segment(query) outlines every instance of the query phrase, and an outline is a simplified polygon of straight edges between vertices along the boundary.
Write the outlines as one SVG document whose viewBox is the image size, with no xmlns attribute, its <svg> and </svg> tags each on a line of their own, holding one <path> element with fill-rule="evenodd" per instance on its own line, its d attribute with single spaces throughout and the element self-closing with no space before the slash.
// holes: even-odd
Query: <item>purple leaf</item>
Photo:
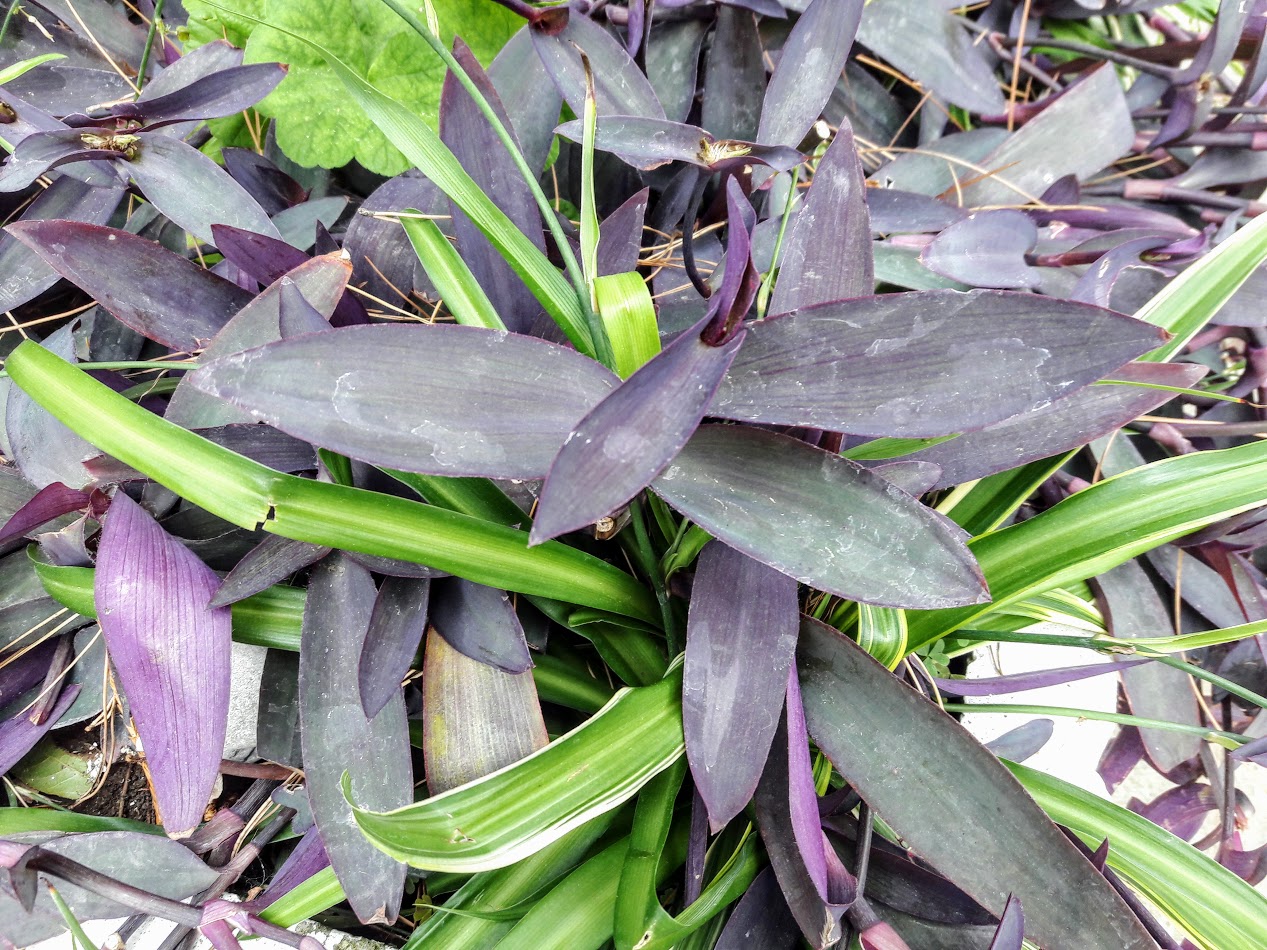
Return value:
<svg viewBox="0 0 1267 950">
<path fill-rule="evenodd" d="M 173 900 L 187 898 L 210 886 L 219 874 L 181 844 L 158 835 L 114 831 L 63 835 L 50 838 L 43 833 L 15 837 L 36 839 L 43 850 L 72 860 L 127 885 Z M 18 899 L 0 889 L 0 935 L 24 945 L 65 934 L 67 924 L 44 887 L 35 889 L 34 907 L 30 912 L 23 910 Z M 131 912 L 130 908 L 68 881 L 58 881 L 58 891 L 79 921 L 124 917 Z"/>
<path fill-rule="evenodd" d="M 223 71 L 240 67 L 244 58 L 244 51 L 235 47 L 227 40 L 220 38 L 182 55 L 172 64 L 148 80 L 143 87 L 137 101 L 146 102 L 170 95 L 204 78 Z"/>
<path fill-rule="evenodd" d="M 837 631 L 811 618 L 802 618 L 798 656 L 808 729 L 820 748 L 844 777 L 915 853 L 953 876 L 954 883 L 993 913 L 1001 915 L 1011 894 L 1024 902 L 1029 939 L 1042 946 L 1111 947 L 1115 950 L 1155 950 L 1155 943 L 1111 887 L 1061 833 L 1005 767 L 957 722 L 903 683 Z M 945 834 L 948 820 L 959 830 L 954 836 Z"/>
<path fill-rule="evenodd" d="M 278 63 L 259 63 L 215 71 L 167 94 L 139 100 L 114 109 L 112 114 L 143 121 L 147 129 L 182 121 L 213 119 L 232 115 L 247 109 L 266 96 L 285 78 L 287 67 Z"/>
<path fill-rule="evenodd" d="M 811 307 L 750 325 L 746 342 L 720 387 L 708 413 L 726 418 L 774 424 L 803 425 L 857 434 L 928 437 L 980 429 L 1017 415 L 1046 408 L 1051 402 L 1093 382 L 1164 341 L 1164 332 L 1149 324 L 1101 308 L 1027 294 L 992 291 L 927 291 L 859 298 Z"/>
<path fill-rule="evenodd" d="M 1220 806 L 1209 783 L 1189 782 L 1182 785 L 1167 789 L 1146 805 L 1134 799 L 1130 805 L 1131 809 L 1160 827 L 1185 840 L 1191 841 L 1203 825 L 1207 816 Z"/>
<path fill-rule="evenodd" d="M 77 176 L 89 184 L 111 187 L 117 186 L 121 178 L 112 160 L 120 156 L 124 145 L 118 144 L 118 150 L 94 147 L 94 143 L 103 138 L 87 130 L 55 128 L 48 131 L 33 132 L 20 140 L 6 163 L 0 167 L 0 192 L 20 191 L 30 186 L 42 175 L 54 168 L 70 163 L 79 163 L 92 160 L 94 164 L 76 169 Z M 136 141 L 135 136 L 120 136 L 121 142 Z"/>
<path fill-rule="evenodd" d="M 755 224 L 755 212 L 736 179 L 728 176 L 726 184 L 727 228 L 726 252 L 720 286 L 711 298 L 705 318 L 709 321 L 701 335 L 701 339 L 710 346 L 717 347 L 743 337 L 742 321 L 755 298 L 759 283 L 759 276 L 753 263 L 751 237 Z"/>
<path fill-rule="evenodd" d="M 877 55 L 920 83 L 922 87 L 938 97 L 971 112 L 994 114 L 1002 112 L 1006 104 L 995 77 L 996 62 L 987 45 L 976 41 L 940 0 L 870 0 L 859 29 L 858 39 Z"/>
<path fill-rule="evenodd" d="M 599 276 L 603 276 L 628 272 L 636 270 L 641 249 L 645 216 L 650 190 L 645 187 L 626 201 L 602 221 L 596 253 Z"/>
<path fill-rule="evenodd" d="M 287 339 L 332 329 L 329 321 L 308 302 L 292 279 L 282 278 L 280 282 L 280 289 L 278 303 L 278 323 L 280 338 Z"/>
<path fill-rule="evenodd" d="M 1103 752 L 1097 766 L 1097 772 L 1105 783 L 1111 795 L 1144 756 L 1144 748 L 1137 728 L 1129 726 L 1121 729 Z"/>
<path fill-rule="evenodd" d="M 452 576 L 433 583 L 429 622 L 454 649 L 472 659 L 512 674 L 521 673 L 533 668 L 522 627 L 506 592 Z"/>
<path fill-rule="evenodd" d="M 203 362 L 225 359 L 244 350 L 281 339 L 280 304 L 282 287 L 285 281 L 291 281 L 309 303 L 324 317 L 332 315 L 351 277 L 350 263 L 339 255 L 326 255 L 305 262 L 281 278 L 243 307 L 204 348 L 201 357 Z M 169 403 L 165 418 L 187 428 L 202 428 L 254 421 L 252 416 L 198 390 L 188 374 L 178 385 Z"/>
<path fill-rule="evenodd" d="M 270 216 L 306 200 L 306 193 L 300 184 L 281 170 L 267 158 L 247 149 L 227 147 L 222 149 L 222 155 L 226 169 L 235 180 L 242 184 Z M 217 227 L 212 228 L 217 237 L 217 247 L 220 247 Z"/>
<path fill-rule="evenodd" d="M 398 693 L 374 719 L 366 718 L 358 697 L 357 672 L 359 657 L 370 621 L 376 590 L 368 571 L 336 552 L 313 570 L 304 615 L 299 668 L 299 700 L 303 765 L 313 815 L 336 875 L 354 912 L 363 923 L 393 921 L 402 899 L 405 867 L 371 844 L 358 829 L 340 783 L 345 770 L 349 774 L 353 799 L 373 810 L 390 810 L 412 802 L 412 780 L 403 697 Z"/>
<path fill-rule="evenodd" d="M 23 221 L 70 219 L 93 224 L 103 224 L 110 218 L 122 197 L 124 188 L 121 182 L 113 187 L 91 187 L 77 180 L 64 176 L 58 178 L 38 195 L 22 216 Z M 0 239 L 0 273 L 5 275 L 0 285 L 0 309 L 11 310 L 31 300 L 55 284 L 59 277 L 58 273 L 30 248 L 17 240 L 13 235 L 5 234 Z"/>
<path fill-rule="evenodd" d="M 58 482 L 52 482 L 44 487 L 0 527 L 0 547 L 12 540 L 26 536 L 36 529 L 61 516 L 88 507 L 89 493 L 71 488 Z"/>
<path fill-rule="evenodd" d="M 796 581 L 714 540 L 702 550 L 697 565 L 688 621 L 682 698 L 686 751 L 697 790 L 707 807 L 712 833 L 717 833 L 742 810 L 752 796 L 768 755 L 786 690 L 799 624 Z"/>
<path fill-rule="evenodd" d="M 314 564 L 330 552 L 330 548 L 270 535 L 245 554 L 224 579 L 211 598 L 210 605 L 214 607 L 226 606 L 253 595 L 285 580 L 298 571 Z"/>
<path fill-rule="evenodd" d="M 43 682 L 58 647 L 58 638 L 51 638 L 42 641 L 18 654 L 4 657 L 4 661 L 0 666 L 0 708 L 6 707 L 24 693 Z"/>
<path fill-rule="evenodd" d="M 531 30 L 533 45 L 559 91 L 576 115 L 583 115 L 586 84 L 581 52 L 587 56 L 592 70 L 598 115 L 640 116 L 664 119 L 665 113 L 649 81 L 623 47 L 598 24 L 584 16 L 572 16 L 562 30 L 552 35 L 542 30 Z"/>
<path fill-rule="evenodd" d="M 1002 170 L 997 174 L 963 187 L 963 203 L 972 206 L 1022 203 L 1027 197 L 1039 195 L 1058 179 L 1071 174 L 1082 180 L 1111 164 L 1130 150 L 1134 140 L 1134 125 L 1116 72 L 1111 64 L 1105 64 L 1085 73 L 1083 78 L 1060 94 L 1059 98 L 1005 140 L 978 163 L 986 168 Z M 1088 123 L 1087 116 L 1096 116 L 1096 121 Z"/>
<path fill-rule="evenodd" d="M 1119 638 L 1151 637 L 1173 626 L 1169 611 L 1142 566 L 1134 561 L 1129 561 L 1097 577 L 1093 582 L 1099 594 L 1109 632 Z M 1190 675 L 1181 670 L 1159 664 L 1129 667 L 1119 660 L 1124 687 L 1133 715 L 1195 725 L 1202 721 Z M 1199 736 L 1152 729 L 1139 729 L 1149 759 L 1160 772 L 1169 773 L 1199 753 L 1202 743 Z"/>
<path fill-rule="evenodd" d="M 871 229 L 874 233 L 881 234 L 939 232 L 964 219 L 966 213 L 962 208 L 923 194 L 888 188 L 867 188 L 865 194 Z"/>
<path fill-rule="evenodd" d="M 266 888 L 254 899 L 247 903 L 252 912 L 259 913 L 320 871 L 331 865 L 318 831 L 314 825 L 308 829 L 283 863 L 277 870 Z"/>
<path fill-rule="evenodd" d="M 544 168 L 553 140 L 553 129 L 559 118 L 562 98 L 534 47 L 530 27 L 524 27 L 507 42 L 488 67 L 488 74 L 509 117 L 527 163 L 534 172 L 539 172 Z"/>
<path fill-rule="evenodd" d="M 49 597 L 34 570 L 30 559 L 24 551 L 20 550 L 0 559 L 0 647 L 8 647 L 21 641 L 33 627 L 42 627 L 53 614 L 57 613 L 59 605 Z"/>
<path fill-rule="evenodd" d="M 704 425 L 651 487 L 657 494 L 709 532 L 745 554 L 803 582 L 850 599 L 891 606 L 929 608 L 984 602 L 988 597 L 980 571 L 964 544 L 966 536 L 948 521 L 857 464 L 786 436 L 744 426 Z"/>
<path fill-rule="evenodd" d="M 1020 900 L 1014 896 L 1009 896 L 1006 906 L 991 944 L 989 950 L 1022 950 L 1025 927 L 1024 915 Z"/>
<path fill-rule="evenodd" d="M 1117 662 L 1105 662 L 1079 666 L 1045 669 L 1037 671 L 979 678 L 933 678 L 933 682 L 945 693 L 960 696 L 991 696 L 1043 688 L 1081 680 L 1152 662 L 1151 657 Z"/>
<path fill-rule="evenodd" d="M 796 922 L 781 892 L 773 870 L 767 866 L 754 880 L 732 913 L 715 946 L 715 950 L 794 950 L 800 943 Z"/>
<path fill-rule="evenodd" d="M 657 118 L 616 114 L 600 117 L 596 123 L 595 148 L 615 154 L 627 163 L 644 170 L 652 170 L 673 161 L 680 161 L 716 171 L 747 164 L 768 165 L 776 171 L 784 171 L 799 164 L 805 158 L 795 148 L 716 139 L 712 134 L 698 127 Z M 572 120 L 558 127 L 557 133 L 576 142 L 582 140 L 582 124 L 580 120 Z"/>
<path fill-rule="evenodd" d="M 469 94 L 450 72 L 445 76 L 440 107 L 440 136 L 472 179 L 540 250 L 545 251 L 541 216 L 531 192 L 507 150 Z M 451 202 L 452 226 L 462 257 L 507 327 L 514 332 L 525 332 L 542 307 L 507 262 L 472 221 Z M 511 123 L 489 78 L 461 39 L 454 41 L 454 57 L 482 93 L 505 126 Z"/>
<path fill-rule="evenodd" d="M 1023 762 L 1041 750 L 1050 739 L 1054 728 L 1053 720 L 1045 718 L 1031 719 L 985 744 L 987 748 L 998 757 L 1013 762 Z"/>
<path fill-rule="evenodd" d="M 232 284 L 152 242 L 120 230 L 74 221 L 22 221 L 9 226 L 8 231 L 37 253 L 62 276 L 83 289 L 124 324 L 174 350 L 191 352 L 202 348 L 233 315 L 252 299 L 250 295 Z"/>
<path fill-rule="evenodd" d="M 434 796 L 505 767 L 543 747 L 549 742 L 531 672 L 511 673 L 474 660 L 457 651 L 432 628 L 427 640 L 423 673 L 423 750 L 429 793 Z"/>
<path fill-rule="evenodd" d="M 701 125 L 719 138 L 752 140 L 757 137 L 761 112 L 761 101 L 765 83 L 765 66 L 761 41 L 755 18 L 745 11 L 729 6 L 719 6 L 711 48 L 706 58 L 701 109 Z"/>
<path fill-rule="evenodd" d="M 1022 212 L 1006 209 L 975 213 L 945 229 L 921 253 L 921 261 L 936 273 L 976 287 L 1017 290 L 1036 287 L 1040 282 L 1040 270 L 1027 264 L 1026 255 L 1034 249 L 1038 238 L 1037 230 L 1032 220 Z"/>
<path fill-rule="evenodd" d="M 904 492 L 917 498 L 932 489 L 942 477 L 941 467 L 931 463 L 898 459 L 898 460 L 870 466 L 870 471 L 883 477 Z"/>
<path fill-rule="evenodd" d="M 863 950 L 910 950 L 908 945 L 891 925 L 883 921 L 877 921 L 869 926 L 858 935 L 859 942 Z"/>
<path fill-rule="evenodd" d="M 273 237 L 281 237 L 277 229 L 264 211 L 245 189 L 209 158 L 182 140 L 155 133 L 142 133 L 136 137 L 142 140 L 136 154 L 124 167 L 149 201 L 170 220 L 205 243 L 213 242 L 212 225 L 218 223 L 231 225 Z"/>
<path fill-rule="evenodd" d="M 1152 388 L 1126 386 L 1092 385 L 1047 406 L 911 454 L 907 459 L 935 462 L 944 469 L 936 488 L 956 485 L 1077 448 L 1116 429 L 1173 398 L 1173 393 Z M 1206 367 L 1193 364 L 1131 363 L 1109 374 L 1115 379 L 1187 388 L 1207 373 Z"/>
<path fill-rule="evenodd" d="M 773 313 L 781 313 L 832 301 L 869 295 L 874 289 L 871 237 L 863 170 L 855 150 L 853 135 L 847 123 L 842 126 L 818 165 L 807 197 L 786 243 L 771 305 Z"/>
<path fill-rule="evenodd" d="M 542 477 L 577 422 L 616 386 L 617 378 L 599 364 L 572 351 L 528 337 L 457 325 L 399 325 L 344 328 L 257 348 L 230 358 L 213 361 L 186 377 L 195 388 L 225 400 L 295 436 L 371 464 L 433 474 L 520 478 Z M 451 399 L 454 390 L 465 393 L 460 404 Z"/>
<path fill-rule="evenodd" d="M 703 41 L 708 28 L 707 22 L 699 19 L 687 19 L 676 22 L 658 24 L 652 33 L 650 43 L 645 52 L 646 73 L 668 118 L 678 121 L 686 121 L 695 101 L 699 58 Z"/>
<path fill-rule="evenodd" d="M 700 339 L 703 321 L 676 339 L 596 405 L 572 430 L 549 469 L 530 534 L 532 545 L 591 524 L 625 505 L 668 465 L 700 423 L 719 382 L 733 360 L 744 336 L 742 332 L 723 346 L 709 346 Z"/>
<path fill-rule="evenodd" d="M 220 580 L 185 546 L 167 534 L 140 506 L 118 490 L 104 521 L 98 556 L 94 595 L 102 633 L 143 743 L 157 806 L 169 835 L 182 836 L 193 830 L 200 822 L 218 776 L 228 717 L 231 635 L 230 610 L 207 606 Z"/>
<path fill-rule="evenodd" d="M 813 0 L 796 22 L 787 38 L 765 94 L 757 140 L 765 144 L 797 146 L 819 116 L 842 73 L 862 15 L 864 0 Z"/>
<path fill-rule="evenodd" d="M 358 669 L 359 694 L 363 710 L 368 718 L 377 715 L 398 692 L 426 632 L 430 579 L 388 577 L 383 581 L 376 598 L 364 645 L 359 658 Z"/>
<path fill-rule="evenodd" d="M 32 714 L 26 709 L 20 710 L 12 717 L 0 723 L 0 774 L 8 773 L 64 715 L 79 694 L 81 688 L 76 684 L 70 684 L 62 690 L 50 714 L 38 723 L 32 722 Z"/>
</svg>

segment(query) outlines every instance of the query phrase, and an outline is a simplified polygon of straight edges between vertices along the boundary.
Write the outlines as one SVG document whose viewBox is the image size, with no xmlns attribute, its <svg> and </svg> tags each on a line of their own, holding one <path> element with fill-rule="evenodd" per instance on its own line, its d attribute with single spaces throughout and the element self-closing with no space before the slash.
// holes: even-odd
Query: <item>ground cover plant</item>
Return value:
<svg viewBox="0 0 1267 950">
<path fill-rule="evenodd" d="M 167 949 L 199 932 L 222 950 L 248 934 L 312 945 L 284 928 L 311 917 L 409 948 L 1204 948 L 1267 946 L 1264 850 L 1245 844 L 1239 774 L 1262 767 L 1267 645 L 1265 378 L 1261 99 L 1267 87 L 1263 5 L 995 1 L 967 8 L 905 0 L 570 5 L 354 0 L 329 24 L 308 0 L 80 3 L 8 3 L 0 37 L 2 397 L 0 489 L 0 774 L 0 942 L 21 946 L 104 917 L 168 921 Z M 1123 808 L 1020 764 L 1046 741 L 1041 721 L 985 747 L 955 721 L 967 709 L 1109 719 L 1122 727 L 1100 764 L 1110 788 L 1141 762 L 1169 780 L 1164 794 Z M 1116 657 L 1118 713 L 989 703 L 989 697 L 1094 675 L 1085 648 Z M 963 680 L 963 657 L 997 641 L 1067 647 L 1069 663 L 1024 677 Z M 242 749 L 228 736 L 231 694 L 259 700 L 256 732 Z M 250 648 L 267 648 L 258 685 L 245 679 Z"/>
</svg>

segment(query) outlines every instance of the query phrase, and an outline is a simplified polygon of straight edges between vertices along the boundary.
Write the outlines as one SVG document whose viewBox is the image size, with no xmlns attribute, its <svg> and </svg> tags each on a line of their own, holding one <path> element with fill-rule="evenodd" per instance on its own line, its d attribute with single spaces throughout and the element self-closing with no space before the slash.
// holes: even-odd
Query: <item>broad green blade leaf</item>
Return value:
<svg viewBox="0 0 1267 950">
<path fill-rule="evenodd" d="M 477 781 L 393 812 L 377 813 L 354 807 L 354 814 L 363 831 L 380 849 L 414 866 L 433 870 L 471 872 L 504 867 L 544 848 L 587 821 L 620 805 L 659 772 L 673 764 L 684 752 L 680 703 L 681 675 L 676 672 L 653 686 L 623 690 L 594 717 L 529 757 Z"/>
<path fill-rule="evenodd" d="M 895 668 L 897 664 L 907 653 L 907 625 L 905 612 L 900 609 L 858 604 L 858 619 L 857 642 L 868 654 L 891 670 Z"/>
<path fill-rule="evenodd" d="M 55 53 L 46 53 L 11 64 L 0 71 L 0 85 L 16 79 L 32 69 L 47 62 L 66 58 L 63 54 Z"/>
<path fill-rule="evenodd" d="M 15 383 L 66 424 L 92 439 L 100 449 L 151 477 L 206 510 L 242 527 L 264 526 L 265 530 L 298 540 L 420 563 L 490 586 L 552 598 L 657 623 L 659 609 L 651 592 L 618 568 L 555 541 L 528 548 L 526 532 L 395 497 L 281 474 L 251 461 L 153 415 L 31 341 L 24 341 L 6 360 L 6 370 Z"/>
<path fill-rule="evenodd" d="M 402 218 L 401 223 L 427 275 L 431 280 L 449 312 L 458 324 L 505 331 L 506 327 L 467 265 L 434 221 L 415 218 Z"/>
<path fill-rule="evenodd" d="M 625 380 L 660 351 L 661 345 L 657 324 L 656 311 L 647 285 L 639 274 L 633 271 L 596 277 L 592 282 L 597 302 L 597 310 L 609 336 L 615 361 L 614 371 Z"/>
<path fill-rule="evenodd" d="M 1122 807 L 1051 776 L 1015 763 L 1005 763 L 1052 819 L 1072 829 L 1092 848 L 1109 839 L 1108 864 L 1186 931 L 1191 939 L 1205 950 L 1223 950 L 1234 947 L 1267 946 L 1267 898 L 1229 870 L 1154 823 Z M 1030 916 L 1030 905 L 1026 903 L 1026 917 Z"/>
<path fill-rule="evenodd" d="M 1245 446 L 1166 459 L 1099 482 L 1030 520 L 976 538 L 968 544 L 985 574 L 993 599 L 990 604 L 945 610 L 910 612 L 908 649 L 915 650 L 986 614 L 1032 595 L 1101 574 L 1143 552 L 1239 512 L 1267 504 L 1267 443 L 1252 443 Z"/>
<path fill-rule="evenodd" d="M 793 438 L 745 426 L 704 425 L 652 485 L 654 491 L 704 529 L 745 554 L 803 582 L 847 598 L 891 606 L 909 606 L 979 602 L 988 597 L 973 559 L 968 555 L 958 529 L 883 479 L 850 461 L 812 447 Z"/>
<path fill-rule="evenodd" d="M 916 853 L 994 914 L 1001 914 L 1011 893 L 1023 901 L 1031 939 L 1043 946 L 1082 948 L 1086 950 L 1155 950 L 1155 943 L 1113 889 L 1056 828 L 995 757 L 955 721 L 872 660 L 848 638 L 809 617 L 802 622 L 798 660 L 809 732 L 844 777 Z"/>
</svg>

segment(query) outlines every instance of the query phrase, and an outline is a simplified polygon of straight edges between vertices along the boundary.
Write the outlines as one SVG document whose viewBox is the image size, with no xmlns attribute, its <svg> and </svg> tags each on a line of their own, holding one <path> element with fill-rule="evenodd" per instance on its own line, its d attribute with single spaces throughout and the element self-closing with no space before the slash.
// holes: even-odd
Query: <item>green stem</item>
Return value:
<svg viewBox="0 0 1267 950">
<path fill-rule="evenodd" d="M 165 4 L 165 0 L 155 0 L 154 9 L 150 22 L 137 76 L 136 85 L 138 93 L 144 84 L 151 54 L 158 26 Z"/>
<path fill-rule="evenodd" d="M 653 587 L 661 611 L 669 655 L 674 656 L 682 650 L 683 646 L 671 607 L 665 577 L 662 571 L 660 562 L 653 550 L 646 523 L 646 516 L 641 499 L 635 499 L 630 505 L 635 536 L 635 544 L 634 549 L 643 570 Z"/>
<path fill-rule="evenodd" d="M 1215 738 L 1240 745 L 1250 741 L 1247 737 L 1235 733 L 1205 728 L 1200 726 L 1086 709 L 1023 704 L 951 703 L 945 703 L 942 707 L 946 712 L 961 713 L 982 713 L 1019 714 L 1093 720 L 1195 735 L 1206 739 Z"/>
<path fill-rule="evenodd" d="M 11 20 L 15 13 L 19 4 L 19 0 L 10 0 L 7 10 L 2 23 L 0 23 L 0 42 L 6 37 Z"/>
</svg>

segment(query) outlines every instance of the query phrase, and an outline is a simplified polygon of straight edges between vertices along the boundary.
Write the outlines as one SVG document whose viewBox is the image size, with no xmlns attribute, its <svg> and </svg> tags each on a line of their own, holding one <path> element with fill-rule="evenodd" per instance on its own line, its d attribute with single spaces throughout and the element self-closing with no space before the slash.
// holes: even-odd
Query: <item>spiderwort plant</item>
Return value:
<svg viewBox="0 0 1267 950">
<path fill-rule="evenodd" d="M 383 53 L 304 18 L 305 0 L 188 2 L 187 38 L 141 28 L 113 3 L 52 35 L 52 13 L 0 30 L 0 51 L 22 65 L 0 72 L 1 185 L 17 217 L 0 240 L 4 300 L 19 328 L 57 327 L 8 354 L 0 482 L 2 762 L 21 803 L 66 794 L 46 780 L 74 722 L 133 723 L 155 813 L 118 819 L 36 808 L 0 808 L 0 936 L 12 943 L 59 933 L 67 919 L 150 914 L 230 948 L 238 931 L 305 945 L 282 927 L 343 902 L 374 935 L 410 947 L 739 947 L 756 935 L 768 946 L 1171 947 L 1176 929 L 1204 948 L 1267 943 L 1256 852 L 1237 836 L 1235 770 L 1257 762 L 1245 709 L 1260 706 L 1254 638 L 1267 631 L 1259 563 L 1267 456 L 1254 434 L 1263 345 L 1254 307 L 1267 237 L 1240 196 L 1220 193 L 1229 148 L 1252 158 L 1255 132 L 1237 128 L 1264 79 L 1235 41 L 1261 36 L 1262 17 L 1228 4 L 1205 32 L 1117 7 L 1101 11 L 1146 54 L 1105 48 L 1078 2 L 1033 15 L 1042 48 L 1021 46 L 1007 3 L 961 15 L 929 2 L 914 20 L 897 0 L 531 8 L 354 0 Z M 1175 786 L 1134 813 L 1016 763 L 1045 740 L 1041 723 L 987 748 L 953 721 L 956 702 L 1104 673 L 1084 664 L 963 685 L 948 664 L 985 642 L 1034 640 L 1134 655 L 1115 666 L 1128 713 L 1099 713 L 1125 725 L 1101 766 L 1111 785 L 1143 759 Z M 266 647 L 254 748 L 225 760 L 233 641 Z M 295 143 L 295 120 L 333 89 L 348 125 L 374 129 L 373 141 Z M 273 874 L 240 906 L 220 900 L 257 857 Z M 369 188 L 356 170 L 298 167 L 288 157 L 409 172 Z M 505 12 L 528 21 L 497 53 L 477 32 Z M 425 57 L 417 91 L 398 88 L 400 50 Z M 1212 857 L 1187 846 L 1208 813 L 1220 818 Z M 1171 597 L 1190 605 L 1183 637 L 1167 635 Z M 1129 159 L 1148 154 L 1174 183 L 1131 173 Z M 1227 106 L 1206 97 L 1205 70 L 1230 89 Z M 1106 59 L 1145 74 L 1129 91 Z M 1202 721 L 1193 684 L 1222 719 Z M 139 95 L 118 89 L 134 62 Z M 37 60 L 51 41 L 68 61 Z M 40 874 L 66 899 L 46 902 Z"/>
</svg>

